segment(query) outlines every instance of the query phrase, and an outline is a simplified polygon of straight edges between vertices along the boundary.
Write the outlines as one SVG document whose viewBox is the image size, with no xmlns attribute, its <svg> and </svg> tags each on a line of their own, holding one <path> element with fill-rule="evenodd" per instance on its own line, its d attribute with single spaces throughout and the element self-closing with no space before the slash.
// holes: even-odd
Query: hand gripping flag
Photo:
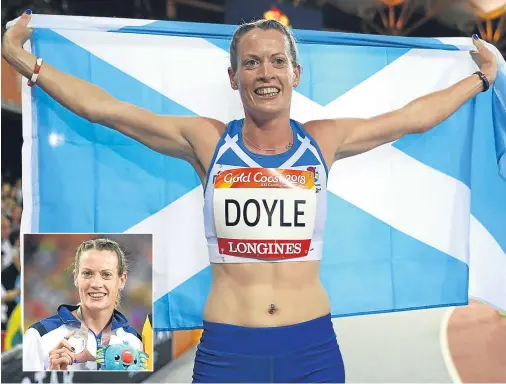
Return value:
<svg viewBox="0 0 506 384">
<path fill-rule="evenodd" d="M 408 136 L 363 154 L 335 163 L 329 177 L 328 212 L 321 277 L 330 297 L 333 317 L 467 304 L 469 296 L 506 310 L 506 63 L 495 47 L 491 47 L 499 60 L 499 76 L 493 88 L 467 102 L 446 121 L 425 134 Z M 91 123 L 65 109 L 38 87 L 28 88 L 23 81 L 23 150 L 24 232 L 129 232 L 154 233 L 154 330 L 192 329 L 202 327 L 203 308 L 210 288 L 211 277 L 203 226 L 203 191 L 195 172 L 187 163 L 162 155 L 113 130 Z M 140 20 L 34 15 L 31 22 L 36 31 L 26 48 L 56 68 L 102 87 L 115 97 L 160 114 L 208 116 L 226 122 L 244 116 L 239 95 L 230 88 L 227 73 L 229 58 L 228 49 L 235 26 Z M 303 78 L 292 99 L 292 118 L 301 122 L 319 118 L 370 117 L 396 109 L 420 96 L 445 88 L 478 70 L 468 52 L 474 49 L 470 38 L 443 39 L 408 38 L 294 30 L 299 45 Z"/>
</svg>

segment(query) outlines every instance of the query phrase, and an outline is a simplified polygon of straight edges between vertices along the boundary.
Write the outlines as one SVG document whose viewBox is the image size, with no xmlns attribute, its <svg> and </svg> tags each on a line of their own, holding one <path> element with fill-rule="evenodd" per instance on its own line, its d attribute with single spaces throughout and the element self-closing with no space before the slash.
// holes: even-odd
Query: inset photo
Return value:
<svg viewBox="0 0 506 384">
<path fill-rule="evenodd" d="M 24 234 L 22 271 L 23 347 L 23 371 L 45 371 L 49 370 L 70 371 L 153 371 L 152 334 L 147 334 L 145 325 L 151 322 L 152 310 L 152 234 Z"/>
</svg>

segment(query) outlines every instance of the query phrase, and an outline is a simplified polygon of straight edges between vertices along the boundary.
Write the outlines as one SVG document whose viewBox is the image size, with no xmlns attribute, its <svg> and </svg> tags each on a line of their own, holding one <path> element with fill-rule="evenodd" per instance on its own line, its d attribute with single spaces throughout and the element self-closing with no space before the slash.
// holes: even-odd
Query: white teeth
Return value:
<svg viewBox="0 0 506 384">
<path fill-rule="evenodd" d="M 105 294 L 103 293 L 89 293 L 90 296 L 94 298 L 100 298 L 105 296 Z"/>
<path fill-rule="evenodd" d="M 261 88 L 256 90 L 255 93 L 257 93 L 259 95 L 273 96 L 278 94 L 279 92 L 280 91 L 276 88 L 271 87 L 269 88 Z"/>
</svg>

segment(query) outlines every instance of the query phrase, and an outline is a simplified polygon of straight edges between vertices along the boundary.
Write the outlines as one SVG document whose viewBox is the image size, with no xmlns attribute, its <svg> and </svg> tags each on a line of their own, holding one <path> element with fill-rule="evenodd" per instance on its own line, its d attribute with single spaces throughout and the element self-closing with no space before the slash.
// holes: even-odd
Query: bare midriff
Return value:
<svg viewBox="0 0 506 384">
<path fill-rule="evenodd" d="M 319 277 L 320 261 L 301 262 L 226 264 L 211 264 L 212 272 L 212 284 L 204 312 L 204 320 L 211 322 L 223 323 L 249 327 L 271 327 L 295 324 L 314 319 L 330 313 L 330 302 Z"/>
</svg>

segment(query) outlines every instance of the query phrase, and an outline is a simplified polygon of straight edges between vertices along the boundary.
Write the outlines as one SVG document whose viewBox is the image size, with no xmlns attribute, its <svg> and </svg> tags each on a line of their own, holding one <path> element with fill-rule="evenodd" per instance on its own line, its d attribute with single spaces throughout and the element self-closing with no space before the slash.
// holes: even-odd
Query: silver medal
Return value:
<svg viewBox="0 0 506 384">
<path fill-rule="evenodd" d="M 87 342 L 86 338 L 82 337 L 84 336 L 79 333 L 81 332 L 74 332 L 68 339 L 68 343 L 75 349 L 74 354 L 79 354 L 81 353 L 85 350 Z"/>
</svg>

